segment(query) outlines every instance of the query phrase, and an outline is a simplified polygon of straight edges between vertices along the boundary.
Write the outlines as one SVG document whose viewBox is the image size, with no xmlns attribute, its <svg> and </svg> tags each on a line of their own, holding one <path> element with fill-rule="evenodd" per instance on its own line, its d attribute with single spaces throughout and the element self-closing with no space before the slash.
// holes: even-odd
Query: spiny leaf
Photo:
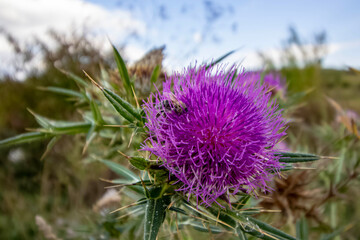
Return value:
<svg viewBox="0 0 360 240">
<path fill-rule="evenodd" d="M 239 237 L 240 240 L 247 240 L 247 238 L 244 231 L 243 231 L 239 228 L 237 228 L 237 233 Z"/>
<path fill-rule="evenodd" d="M 150 164 L 149 163 L 145 158 L 141 157 L 130 157 L 129 162 L 135 167 L 140 170 L 144 170 L 149 167 Z"/>
<path fill-rule="evenodd" d="M 105 91 L 103 92 L 106 98 L 107 98 L 118 113 L 127 120 L 132 123 L 133 121 L 134 123 L 135 119 L 133 115 L 132 115 L 122 106 L 106 92 Z"/>
<path fill-rule="evenodd" d="M 250 221 L 254 223 L 258 226 L 260 227 L 260 229 L 264 230 L 277 237 L 280 237 L 284 239 L 295 240 L 297 239 L 280 230 L 276 228 L 272 227 L 272 226 L 257 219 L 249 216 L 246 217 L 250 220 Z"/>
<path fill-rule="evenodd" d="M 236 203 L 237 206 L 236 209 L 240 209 L 244 207 L 249 200 L 250 199 L 250 195 L 245 195 L 247 196 L 242 196 L 240 200 L 237 202 Z"/>
<path fill-rule="evenodd" d="M 98 106 L 94 100 L 90 100 L 90 105 L 93 116 L 94 119 L 97 124 L 100 124 L 104 122 L 100 111 Z"/>
<path fill-rule="evenodd" d="M 94 124 L 93 123 L 89 130 L 86 136 L 86 141 L 84 146 L 83 149 L 82 153 L 84 154 L 87 150 L 88 147 L 92 141 L 96 136 L 97 134 L 96 129 L 96 125 Z"/>
<path fill-rule="evenodd" d="M 41 157 L 41 160 L 43 160 L 51 150 L 55 144 L 60 138 L 60 136 L 56 136 L 52 138 L 49 142 L 47 146 L 45 151 Z"/>
<path fill-rule="evenodd" d="M 123 103 L 121 100 L 119 103 L 119 99 L 124 100 L 119 97 L 119 96 L 107 89 L 107 91 L 99 84 L 94 80 L 92 79 L 90 75 L 88 75 L 84 70 L 85 75 L 91 80 L 93 84 L 99 88 L 115 109 L 119 114 L 131 123 L 135 121 L 134 115 L 127 110 L 125 109 L 128 108 L 128 109 L 133 108 L 130 104 L 125 101 Z M 115 98 L 114 100 L 114 96 L 117 96 L 116 100 Z M 126 105 L 126 108 L 124 106 Z M 110 92 L 111 94 L 108 93 Z"/>
<path fill-rule="evenodd" d="M 286 171 L 293 170 L 294 169 L 293 165 L 289 164 L 283 164 L 285 165 L 281 165 L 284 166 L 279 170 L 282 171 Z"/>
<path fill-rule="evenodd" d="M 51 120 L 47 118 L 33 112 L 32 110 L 28 109 L 27 109 L 34 117 L 38 124 L 44 128 L 50 128 L 51 126 Z"/>
<path fill-rule="evenodd" d="M 52 120 L 35 113 L 29 109 L 28 110 L 35 118 L 39 125 L 43 127 L 43 129 L 38 129 L 39 132 L 55 134 L 70 134 L 86 132 L 91 127 L 91 123 L 87 122 L 76 122 L 60 121 Z"/>
<path fill-rule="evenodd" d="M 170 197 L 168 196 L 162 196 L 162 197 L 154 199 L 149 199 L 146 206 L 145 215 L 144 240 L 156 240 L 159 230 L 165 218 L 166 211 L 167 207 L 170 203 Z M 157 188 L 154 188 L 150 189 L 150 195 L 151 195 L 153 191 L 157 191 Z"/>
<path fill-rule="evenodd" d="M 18 144 L 26 143 L 36 141 L 45 139 L 53 136 L 53 135 L 45 133 L 39 132 L 29 132 L 31 133 L 26 133 L 22 134 L 12 137 L 5 139 L 0 141 L 0 147 L 4 147 L 13 145 Z"/>
<path fill-rule="evenodd" d="M 319 160 L 320 158 L 319 156 L 312 154 L 299 153 L 295 153 L 279 152 L 280 153 L 276 153 L 275 156 L 279 156 L 280 157 L 279 161 L 282 162 L 287 163 L 306 162 Z"/>
<path fill-rule="evenodd" d="M 118 51 L 113 44 L 111 44 L 113 49 L 115 59 L 120 75 L 121 79 L 123 82 L 128 97 L 133 96 L 132 89 L 131 91 L 132 86 L 127 69 L 124 61 Z"/>
<path fill-rule="evenodd" d="M 51 121 L 52 127 L 51 129 L 47 130 L 48 129 L 43 129 L 44 132 L 46 132 L 54 134 L 69 134 L 86 133 L 91 128 L 92 124 L 88 122 L 71 122 L 55 121 Z"/>
<path fill-rule="evenodd" d="M 235 220 L 240 224 L 239 229 L 251 235 L 261 239 L 268 240 L 281 239 L 292 240 L 296 240 L 295 238 L 269 225 L 247 215 L 245 217 L 244 215 L 240 213 L 230 209 L 225 209 L 227 210 L 223 211 L 225 214 L 231 217 Z"/>
<path fill-rule="evenodd" d="M 146 184 L 144 185 L 149 186 L 154 185 L 152 184 L 154 183 L 149 180 L 143 180 L 143 183 L 141 181 L 137 181 L 124 179 L 116 179 L 110 180 L 100 179 L 106 182 L 127 186 L 133 185 L 134 186 L 141 186 L 142 184 Z"/>
<path fill-rule="evenodd" d="M 131 165 L 140 170 L 144 170 L 150 167 L 150 162 L 146 159 L 140 156 L 128 156 L 120 151 L 118 151 L 119 153 L 127 159 L 128 159 Z"/>
<path fill-rule="evenodd" d="M 203 223 L 199 221 L 193 220 L 189 221 L 187 221 L 179 224 L 182 225 L 188 225 L 192 226 L 195 230 L 203 232 L 210 232 L 216 234 L 224 232 L 225 231 L 221 228 L 214 225 L 212 225 L 208 223 Z"/>
<path fill-rule="evenodd" d="M 88 87 L 88 83 L 85 81 L 80 77 L 72 73 L 59 69 L 59 70 L 73 80 L 80 85 L 85 86 L 83 87 Z"/>
<path fill-rule="evenodd" d="M 119 164 L 112 161 L 107 160 L 103 159 L 99 159 L 99 161 L 103 163 L 109 167 L 109 168 L 120 176 L 124 177 L 126 179 L 130 180 L 134 180 L 138 181 L 140 180 L 135 174 L 125 167 Z"/>
<path fill-rule="evenodd" d="M 174 207 L 173 206 L 169 208 L 169 210 L 174 211 L 181 214 L 186 215 L 188 215 L 186 211 L 180 208 Z"/>
<path fill-rule="evenodd" d="M 137 119 L 140 121 L 142 120 L 142 118 L 140 114 L 137 109 L 132 106 L 132 105 L 116 94 L 110 90 L 105 88 L 102 90 L 107 93 L 109 95 L 119 104 L 131 114 Z"/>
<path fill-rule="evenodd" d="M 38 89 L 45 91 L 47 91 L 55 93 L 60 94 L 77 98 L 83 99 L 85 98 L 83 94 L 79 92 L 72 90 L 64 88 L 50 86 L 48 87 L 39 87 Z"/>
</svg>

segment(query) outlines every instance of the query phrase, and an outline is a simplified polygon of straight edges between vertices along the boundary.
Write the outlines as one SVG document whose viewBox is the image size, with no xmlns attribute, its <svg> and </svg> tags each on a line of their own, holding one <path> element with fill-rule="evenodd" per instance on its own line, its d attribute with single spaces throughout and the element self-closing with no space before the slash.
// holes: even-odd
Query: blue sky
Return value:
<svg viewBox="0 0 360 240">
<path fill-rule="evenodd" d="M 287 38 L 289 25 L 296 27 L 301 37 L 308 41 L 312 40 L 314 33 L 326 30 L 329 44 L 334 44 L 336 49 L 329 49 L 329 53 L 325 60 L 326 65 L 340 68 L 351 64 L 357 66 L 360 62 L 360 1 L 318 1 L 311 0 L 293 1 L 286 0 L 236 1 L 223 0 L 219 1 L 148 1 L 144 0 L 122 1 L 109 1 L 89 0 L 108 8 L 120 8 L 130 10 L 134 17 L 146 22 L 147 34 L 140 39 L 130 39 L 131 43 L 146 48 L 166 44 L 168 56 L 174 64 L 178 64 L 197 59 L 201 61 L 219 56 L 233 49 L 241 48 L 236 57 L 240 60 L 247 60 L 247 55 L 259 51 L 282 47 L 282 41 Z"/>
<path fill-rule="evenodd" d="M 213 0 L 195 1 L 185 0 L 181 1 L 117 0 L 14 0 L 10 1 L 0 0 L 0 27 L 4 27 L 16 36 L 24 40 L 33 35 L 45 37 L 45 31 L 50 28 L 65 32 L 72 26 L 80 26 L 85 21 L 99 42 L 106 42 L 107 36 L 119 46 L 125 46 L 126 53 L 129 59 L 133 61 L 137 59 L 148 50 L 154 47 L 166 45 L 166 57 L 165 66 L 170 69 L 178 69 L 182 68 L 191 62 L 209 60 L 216 58 L 233 49 L 240 49 L 227 60 L 233 62 L 241 62 L 246 67 L 251 68 L 262 67 L 257 53 L 261 50 L 275 59 L 279 59 L 282 43 L 288 36 L 288 26 L 294 26 L 305 41 L 310 42 L 315 33 L 325 30 L 327 34 L 328 52 L 325 58 L 325 66 L 331 67 L 342 68 L 349 66 L 360 67 L 360 1 L 350 0 L 339 1 L 307 0 L 263 0 L 255 1 Z M 0 57 L 11 56 L 4 39 L 0 39 Z"/>
</svg>

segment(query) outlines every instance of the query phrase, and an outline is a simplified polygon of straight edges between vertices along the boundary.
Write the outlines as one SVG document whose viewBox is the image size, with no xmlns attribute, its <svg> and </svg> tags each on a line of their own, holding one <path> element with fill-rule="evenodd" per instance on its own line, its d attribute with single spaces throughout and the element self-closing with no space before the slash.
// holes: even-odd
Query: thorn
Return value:
<svg viewBox="0 0 360 240">
<path fill-rule="evenodd" d="M 140 203 L 137 202 L 130 204 L 126 206 L 119 208 L 109 213 L 112 214 L 116 212 L 120 211 L 127 208 L 138 205 Z"/>
<path fill-rule="evenodd" d="M 99 180 L 105 182 L 109 183 L 113 183 L 112 180 L 105 179 L 103 178 L 99 178 Z"/>
<path fill-rule="evenodd" d="M 125 127 L 131 128 L 131 126 L 129 125 L 102 125 L 105 127 L 114 127 L 127 128 Z"/>
<path fill-rule="evenodd" d="M 34 117 L 36 115 L 30 108 L 26 108 L 28 112 L 30 112 Z"/>
<path fill-rule="evenodd" d="M 138 102 L 137 97 L 135 93 L 134 88 L 132 85 L 131 87 L 134 97 L 135 101 L 137 105 L 137 108 L 140 109 L 139 103 Z"/>
<path fill-rule="evenodd" d="M 338 157 L 326 156 L 320 156 L 320 159 L 333 159 L 337 160 L 341 158 Z"/>
<path fill-rule="evenodd" d="M 129 148 L 131 144 L 136 131 L 137 130 L 133 131 L 132 136 L 131 134 L 130 140 L 128 145 L 128 149 Z"/>
<path fill-rule="evenodd" d="M 123 156 L 128 159 L 131 159 L 131 157 L 123 153 L 119 150 L 118 149 L 118 153 L 119 153 Z"/>
<path fill-rule="evenodd" d="M 293 167 L 293 169 L 300 170 L 314 170 L 317 168 L 309 167 Z"/>
<path fill-rule="evenodd" d="M 84 73 L 91 82 L 100 89 L 103 90 L 103 87 L 96 82 L 95 80 L 90 77 L 88 73 L 84 70 L 83 71 Z"/>
</svg>

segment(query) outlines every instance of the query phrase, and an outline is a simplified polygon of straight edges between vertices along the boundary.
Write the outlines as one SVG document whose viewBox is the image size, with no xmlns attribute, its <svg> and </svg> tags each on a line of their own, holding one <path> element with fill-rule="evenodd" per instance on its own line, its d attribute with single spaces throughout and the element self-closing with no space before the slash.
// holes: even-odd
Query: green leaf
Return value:
<svg viewBox="0 0 360 240">
<path fill-rule="evenodd" d="M 199 221 L 193 220 L 189 221 L 188 221 L 180 223 L 180 225 L 190 225 L 196 230 L 202 232 L 210 232 L 214 234 L 216 234 L 224 232 L 225 231 L 221 228 L 217 226 L 209 224 L 210 223 L 203 223 Z"/>
<path fill-rule="evenodd" d="M 257 219 L 249 216 L 247 216 L 248 220 L 256 224 L 259 228 L 268 232 L 276 237 L 280 237 L 284 239 L 295 240 L 297 239 L 280 230 L 276 228 L 272 227 L 272 226 Z"/>
<path fill-rule="evenodd" d="M 129 161 L 131 164 L 131 165 L 140 170 L 144 170 L 150 166 L 150 164 L 145 158 L 141 157 L 130 157 Z"/>
<path fill-rule="evenodd" d="M 332 233 L 328 234 L 321 235 L 320 240 L 330 240 L 344 232 L 346 228 L 348 228 L 352 226 L 350 225 L 348 226 L 343 226 L 338 228 L 334 231 Z"/>
<path fill-rule="evenodd" d="M 88 132 L 92 125 L 91 123 L 87 122 L 71 122 L 55 121 L 51 121 L 52 128 L 48 130 L 44 129 L 44 132 L 46 132 L 54 134 L 71 134 L 84 133 Z"/>
<path fill-rule="evenodd" d="M 132 106 L 132 105 L 122 98 L 110 90 L 105 88 L 102 90 L 104 91 L 109 95 L 120 105 L 127 111 L 137 119 L 140 121 L 142 120 L 142 118 L 138 110 Z"/>
<path fill-rule="evenodd" d="M 39 87 L 38 89 L 45 91 L 48 91 L 54 93 L 65 95 L 77 98 L 83 99 L 85 98 L 83 94 L 79 92 L 72 90 L 64 88 L 56 87 L 48 86 L 50 87 Z"/>
<path fill-rule="evenodd" d="M 236 230 L 240 240 L 247 240 L 247 238 L 244 231 L 243 232 L 240 228 L 236 228 L 238 229 Z"/>
<path fill-rule="evenodd" d="M 124 61 L 119 53 L 113 44 L 112 45 L 112 46 L 116 63 L 120 74 L 121 79 L 123 82 L 128 97 L 133 96 L 132 87 L 127 69 Z"/>
<path fill-rule="evenodd" d="M 166 211 L 167 207 L 170 203 L 170 197 L 168 196 L 162 196 L 162 197 L 154 199 L 149 199 L 146 206 L 145 215 L 145 220 L 144 225 L 145 223 L 144 232 L 144 240 L 156 240 L 158 232 L 165 218 Z M 157 191 L 157 188 L 153 188 L 151 189 L 150 190 L 150 196 L 152 193 L 152 191 Z"/>
<path fill-rule="evenodd" d="M 280 240 L 284 239 L 289 240 L 295 240 L 297 239 L 285 233 L 280 230 L 275 228 L 268 224 L 264 223 L 259 220 L 246 215 L 245 216 L 242 214 L 229 209 L 226 209 L 226 210 L 222 212 L 231 217 L 239 223 L 239 226 L 240 230 L 245 232 L 250 235 L 254 236 L 261 239 L 268 240 L 280 239 Z"/>
<path fill-rule="evenodd" d="M 133 180 L 138 181 L 140 180 L 138 176 L 136 176 L 133 172 L 121 165 L 112 161 L 107 160 L 103 159 L 99 159 L 99 161 L 103 163 L 109 167 L 109 168 L 120 176 L 121 176 L 128 180 Z"/>
<path fill-rule="evenodd" d="M 96 126 L 94 123 L 90 128 L 86 136 L 86 140 L 85 144 L 83 148 L 83 154 L 85 153 L 88 147 L 92 141 L 96 136 L 97 134 L 96 130 Z"/>
<path fill-rule="evenodd" d="M 118 113 L 127 120 L 132 123 L 133 121 L 134 123 L 135 119 L 133 115 L 132 115 L 122 106 L 110 95 L 105 91 L 103 91 L 104 94 L 106 98 L 107 98 Z"/>
<path fill-rule="evenodd" d="M 60 69 L 60 71 L 66 75 L 80 85 L 85 86 L 83 87 L 87 87 L 90 85 L 80 77 L 74 74 Z"/>
<path fill-rule="evenodd" d="M 151 78 L 150 77 L 151 83 L 150 81 L 151 85 L 150 88 L 153 89 L 154 85 L 158 79 L 159 75 L 160 77 L 161 70 L 159 65 L 157 65 L 154 69 L 152 73 Z"/>
<path fill-rule="evenodd" d="M 280 156 L 280 157 L 279 161 L 282 162 L 287 163 L 306 162 L 319 160 L 320 158 L 319 156 L 311 154 L 300 153 L 296 153 L 278 152 L 280 153 L 276 153 L 275 156 Z"/>
<path fill-rule="evenodd" d="M 28 110 L 35 118 L 35 119 L 39 125 L 43 127 L 43 129 L 39 129 L 38 131 L 40 132 L 52 134 L 71 134 L 87 132 L 90 127 L 91 127 L 91 123 L 87 122 L 76 122 L 58 121 L 49 119 L 33 112 L 29 109 Z"/>
<path fill-rule="evenodd" d="M 296 233 L 297 239 L 306 240 L 308 240 L 308 225 L 306 219 L 307 218 L 302 217 L 301 219 L 296 222 Z"/>
<path fill-rule="evenodd" d="M 245 195 L 247 196 L 242 196 L 240 200 L 237 202 L 236 203 L 237 207 L 236 208 L 237 210 L 243 208 L 246 204 L 250 198 L 250 195 Z"/>
<path fill-rule="evenodd" d="M 136 186 L 141 186 L 144 182 L 144 185 L 148 186 L 152 186 L 153 184 L 153 182 L 149 180 L 143 180 L 143 182 L 139 181 L 130 180 L 124 179 L 114 179 L 110 181 L 110 182 L 114 184 L 118 184 L 126 186 L 128 185 L 131 186 L 129 185 Z"/>
<path fill-rule="evenodd" d="M 44 128 L 50 128 L 51 126 L 51 120 L 47 118 L 33 112 L 32 110 L 28 109 L 27 109 L 34 117 L 37 123 Z"/>
<path fill-rule="evenodd" d="M 173 206 L 169 208 L 169 210 L 174 211 L 181 214 L 186 215 L 188 215 L 186 211 L 180 208 L 176 207 L 173 207 Z"/>
<path fill-rule="evenodd" d="M 51 150 L 55 144 L 60 138 L 60 136 L 56 136 L 52 138 L 47 145 L 46 149 L 42 156 L 41 155 L 41 160 L 43 160 Z"/>
<path fill-rule="evenodd" d="M 17 144 L 19 144 L 31 142 L 45 139 L 53 136 L 53 135 L 45 133 L 39 132 L 29 132 L 31 133 L 26 133 L 22 134 L 12 137 L 5 139 L 0 141 L 0 147 L 5 147 Z"/>
<path fill-rule="evenodd" d="M 100 124 L 104 122 L 100 111 L 98 106 L 94 100 L 90 100 L 90 105 L 93 116 L 94 119 L 97 124 Z"/>
</svg>

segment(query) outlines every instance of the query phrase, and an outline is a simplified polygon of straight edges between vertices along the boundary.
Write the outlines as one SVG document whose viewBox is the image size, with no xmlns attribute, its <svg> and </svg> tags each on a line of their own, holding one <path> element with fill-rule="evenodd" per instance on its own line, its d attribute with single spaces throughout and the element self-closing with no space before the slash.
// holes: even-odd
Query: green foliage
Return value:
<svg viewBox="0 0 360 240">
<path fill-rule="evenodd" d="M 147 201 L 145 213 L 145 217 L 144 240 L 156 240 L 159 230 L 165 219 L 167 206 L 170 204 L 170 197 L 168 196 L 158 195 L 162 192 L 162 188 L 153 188 L 151 189 L 150 190 L 150 197 Z"/>
<path fill-rule="evenodd" d="M 40 108 L 31 106 L 33 117 L 39 128 L 31 127 L 31 132 L 0 140 L 1 151 L 7 155 L 9 147 L 30 142 L 45 151 L 43 155 L 33 157 L 38 161 L 36 167 L 45 171 L 41 177 L 41 187 L 36 188 L 35 192 L 43 192 L 47 190 L 49 194 L 40 199 L 44 206 L 30 209 L 20 208 L 22 212 L 32 211 L 32 216 L 42 209 L 53 223 L 54 209 L 69 209 L 69 214 L 61 215 L 66 219 L 70 219 L 68 228 L 76 232 L 72 238 L 96 238 L 104 237 L 108 239 L 140 239 L 153 240 L 170 236 L 185 239 L 197 239 L 199 235 L 207 239 L 213 234 L 220 233 L 227 238 L 248 239 L 295 239 L 294 234 L 299 239 L 330 239 L 340 234 L 347 236 L 350 222 L 354 220 L 353 211 L 359 208 L 356 202 L 342 199 L 342 196 L 350 193 L 358 196 L 358 190 L 348 183 L 358 179 L 358 168 L 360 164 L 359 142 L 354 129 L 357 125 L 355 120 L 345 126 L 317 125 L 308 119 L 317 115 L 310 111 L 300 115 L 304 121 L 289 128 L 289 137 L 285 141 L 299 153 L 281 152 L 277 154 L 284 167 L 280 175 L 290 174 L 300 168 L 317 167 L 323 171 L 313 170 L 319 177 L 318 181 L 311 182 L 311 188 L 318 190 L 320 198 L 306 205 L 296 207 L 303 210 L 301 217 L 291 212 L 286 212 L 288 220 L 282 230 L 267 223 L 277 223 L 277 213 L 263 216 L 262 212 L 273 209 L 262 209 L 257 204 L 265 198 L 261 192 L 257 198 L 240 191 L 231 199 L 221 198 L 217 199 L 224 208 L 214 205 L 206 208 L 200 205 L 191 197 L 175 190 L 180 186 L 163 166 L 161 160 L 137 150 L 146 137 L 143 130 L 145 119 L 137 103 L 136 88 L 136 75 L 131 75 L 117 49 L 112 45 L 115 60 L 126 95 L 122 98 L 121 89 L 103 67 L 93 74 L 86 69 L 93 84 L 79 76 L 83 74 L 76 71 L 72 73 L 55 69 L 61 78 L 68 77 L 70 81 L 40 88 L 40 94 L 55 93 L 57 97 L 50 109 L 56 109 L 53 114 L 46 112 L 51 119 L 38 114 Z M 280 71 L 287 77 L 289 90 L 287 98 L 279 99 L 289 119 L 299 118 L 299 103 L 307 101 L 313 108 L 314 99 L 318 99 L 324 85 L 321 75 L 324 71 L 321 67 L 319 60 L 306 62 L 305 66 L 299 66 L 294 56 L 289 56 L 289 64 Z M 90 221 L 78 217 L 76 211 L 69 206 L 69 202 L 76 202 L 85 212 L 89 213 L 88 209 L 104 192 L 103 187 L 110 183 L 121 192 L 121 201 L 117 198 L 115 204 L 117 208 L 120 202 L 122 207 L 116 209 L 112 206 L 99 207 L 100 211 L 93 214 Z M 283 187 L 286 176 L 280 179 L 282 188 L 271 197 L 284 205 L 285 193 L 298 185 L 305 185 L 296 182 L 289 186 Z M 70 115 L 58 114 L 59 99 L 65 98 L 73 103 L 77 111 L 70 110 Z M 160 65 L 152 66 L 147 85 L 150 89 L 158 80 L 162 74 Z M 15 189 L 11 193 L 13 197 L 17 195 L 15 182 L 21 180 L 11 177 L 6 183 Z M 23 230 L 27 236 L 34 237 L 36 229 L 34 224 L 27 230 Z M 0 200 L 5 199 L 5 211 L 12 201 L 8 197 L 0 193 Z M 57 162 L 62 156 L 54 157 L 55 152 L 66 152 L 66 160 Z M 324 211 L 320 218 L 312 219 L 319 207 Z M 213 62 L 218 63 L 235 51 L 231 51 Z M 61 182 L 60 187 L 48 180 L 53 178 Z M 307 196 L 308 185 L 298 194 Z M 13 222 L 20 222 L 21 217 L 13 215 Z M 354 229 L 348 236 L 356 236 L 358 230 Z M 69 238 L 61 229 L 58 233 L 65 238 Z M 5 165 L 4 172 L 12 172 L 12 169 Z M 294 34 L 293 39 L 301 47 L 298 39 Z M 69 140 L 68 135 L 75 135 L 75 140 Z M 65 121 L 53 120 L 65 118 L 70 120 Z M 77 203 L 81 196 L 84 203 Z M 37 95 L 29 92 L 30 98 Z M 6 137 L 16 133 L 5 133 Z M 99 175 L 103 184 L 99 186 Z M 13 104 L 8 104 L 6 112 Z M 339 158 L 319 156 L 339 156 Z M 315 152 L 318 154 L 309 154 L 305 152 Z M 15 91 L 17 84 L 10 91 Z M 91 198 L 86 197 L 96 192 Z M 91 78 L 101 79 L 97 82 Z M 347 217 L 339 218 L 340 214 Z M 311 92 L 311 87 L 317 90 Z M 40 179 L 35 183 L 40 185 Z M 65 65 L 60 69 L 67 69 Z M 34 189 L 27 189 L 29 193 Z"/>
<path fill-rule="evenodd" d="M 134 96 L 135 98 L 135 93 L 133 93 L 133 89 L 134 89 L 133 85 L 130 80 L 127 68 L 123 59 L 113 44 L 112 46 L 113 50 L 115 59 L 117 65 L 121 80 L 123 81 L 124 86 L 126 90 L 128 99 L 133 99 Z"/>
</svg>

